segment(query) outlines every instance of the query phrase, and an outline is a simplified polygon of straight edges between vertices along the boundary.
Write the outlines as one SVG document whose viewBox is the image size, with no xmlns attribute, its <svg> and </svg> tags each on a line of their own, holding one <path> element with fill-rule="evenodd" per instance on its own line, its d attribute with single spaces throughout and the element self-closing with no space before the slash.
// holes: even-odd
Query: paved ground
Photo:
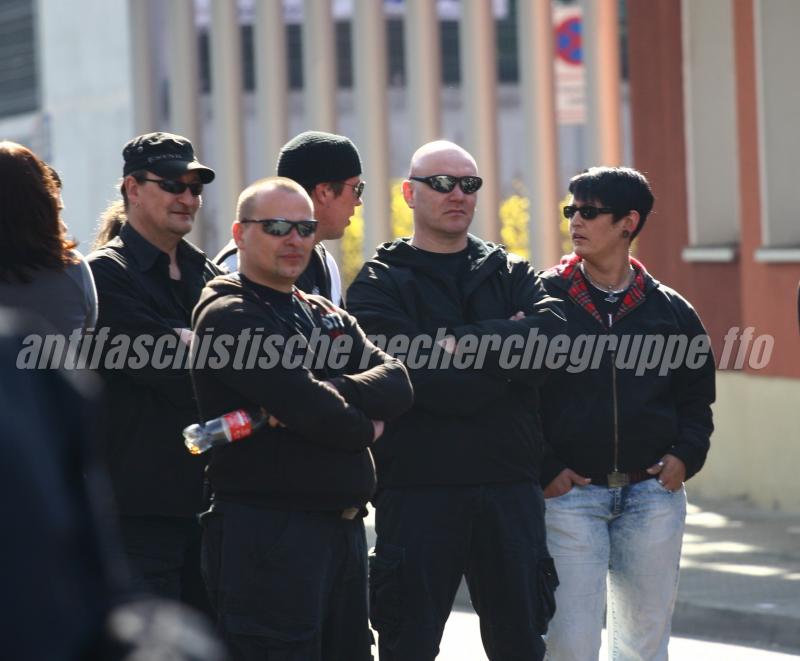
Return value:
<svg viewBox="0 0 800 661">
<path fill-rule="evenodd" d="M 693 500 L 690 493 L 690 507 L 684 539 L 681 577 L 673 625 L 675 636 L 686 636 L 728 643 L 741 643 L 800 654 L 800 516 L 755 509 L 742 501 Z M 456 601 L 457 608 L 471 610 L 467 593 L 463 585 Z M 369 545 L 375 544 L 371 518 L 367 523 Z M 678 655 L 677 650 L 673 656 L 678 659 L 695 657 Z M 730 660 L 751 658 L 746 656 L 731 656 Z M 477 623 L 473 628 L 477 637 Z"/>
<path fill-rule="evenodd" d="M 800 657 L 793 654 L 754 648 L 749 646 L 736 645 L 672 636 L 669 647 L 670 661 L 797 661 Z M 483 651 L 478 628 L 477 616 L 472 612 L 456 610 L 451 615 L 446 627 L 437 661 L 488 661 Z M 605 631 L 603 635 L 604 644 L 600 652 L 600 659 L 606 660 Z"/>
</svg>

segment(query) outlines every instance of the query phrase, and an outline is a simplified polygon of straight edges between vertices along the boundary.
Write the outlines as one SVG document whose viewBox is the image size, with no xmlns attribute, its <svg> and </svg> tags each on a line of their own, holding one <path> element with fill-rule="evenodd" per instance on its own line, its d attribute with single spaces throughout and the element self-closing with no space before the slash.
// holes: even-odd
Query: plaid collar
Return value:
<svg viewBox="0 0 800 661">
<path fill-rule="evenodd" d="M 591 299 L 588 282 L 580 267 L 581 258 L 573 253 L 562 257 L 560 263 L 555 268 L 556 273 L 568 283 L 568 296 L 585 310 L 605 328 L 606 324 Z M 634 270 L 635 274 L 633 281 L 627 290 L 619 307 L 612 321 L 612 325 L 635 309 L 644 301 L 647 272 L 643 264 L 633 257 L 629 257 L 629 261 Z"/>
</svg>

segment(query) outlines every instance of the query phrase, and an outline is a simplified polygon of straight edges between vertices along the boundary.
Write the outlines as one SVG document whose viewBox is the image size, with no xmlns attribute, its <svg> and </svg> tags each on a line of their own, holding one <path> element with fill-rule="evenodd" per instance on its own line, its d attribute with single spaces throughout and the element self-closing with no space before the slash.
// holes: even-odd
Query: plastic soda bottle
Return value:
<svg viewBox="0 0 800 661">
<path fill-rule="evenodd" d="M 212 447 L 227 444 L 248 437 L 256 430 L 265 425 L 268 419 L 268 414 L 262 409 L 251 411 L 244 409 L 239 409 L 202 423 L 189 425 L 183 430 L 184 442 L 190 453 L 197 455 L 206 451 Z"/>
</svg>

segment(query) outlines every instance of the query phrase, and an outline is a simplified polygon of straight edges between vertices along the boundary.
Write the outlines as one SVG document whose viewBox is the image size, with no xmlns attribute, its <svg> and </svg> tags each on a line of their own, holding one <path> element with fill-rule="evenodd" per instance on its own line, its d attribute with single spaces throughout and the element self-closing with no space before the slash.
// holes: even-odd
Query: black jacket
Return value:
<svg viewBox="0 0 800 661">
<path fill-rule="evenodd" d="M 124 223 L 119 236 L 87 257 L 97 286 L 99 314 L 95 338 L 103 327 L 109 328 L 109 339 L 105 343 L 100 371 L 107 388 L 109 429 L 104 448 L 120 513 L 126 515 L 190 516 L 202 509 L 202 487 L 205 458 L 190 456 L 182 442 L 181 430 L 196 419 L 196 408 L 192 391 L 187 359 L 160 369 L 148 360 L 137 359 L 150 357 L 160 338 L 167 336 L 176 350 L 165 352 L 165 356 L 179 354 L 185 348 L 176 342 L 175 328 L 189 328 L 192 309 L 205 283 L 219 273 L 219 269 L 210 262 L 202 252 L 183 239 L 178 245 L 177 258 L 185 289 L 182 297 L 169 277 L 169 257 L 143 238 L 129 223 Z M 111 354 L 114 336 L 131 340 L 131 349 L 126 353 L 134 360 L 116 361 Z M 120 369 L 106 364 L 106 359 L 123 365 Z M 135 344 L 146 337 L 147 343 Z"/>
<path fill-rule="evenodd" d="M 267 343 L 283 352 L 283 340 L 300 336 L 295 319 L 288 317 L 262 296 L 262 289 L 237 273 L 212 280 L 204 291 L 194 313 L 195 342 L 220 342 L 223 336 L 238 338 L 244 331 L 260 337 L 254 363 L 225 361 L 214 369 L 210 360 L 201 365 L 196 359 L 191 372 L 204 420 L 241 408 L 264 409 L 286 425 L 278 428 L 263 427 L 248 437 L 213 450 L 208 471 L 215 494 L 220 498 L 286 509 L 315 510 L 336 510 L 364 505 L 375 490 L 375 472 L 370 449 L 374 433 L 371 419 L 388 420 L 409 408 L 414 395 L 404 366 L 369 343 L 353 318 L 323 298 L 294 291 L 294 304 L 310 328 L 333 340 L 349 342 L 351 346 L 342 355 L 344 364 L 337 367 L 312 361 L 310 370 L 302 365 L 289 365 L 274 359 L 259 366 L 258 360 L 270 360 Z"/>
<path fill-rule="evenodd" d="M 493 349 L 465 370 L 452 364 L 443 369 L 440 361 L 407 360 L 415 391 L 415 407 L 390 425 L 375 449 L 379 486 L 452 485 L 473 485 L 538 479 L 542 438 L 539 418 L 538 387 L 547 375 L 545 370 L 503 369 L 499 350 Z M 429 255 L 412 247 L 406 238 L 382 245 L 361 270 L 347 293 L 348 307 L 368 333 L 383 336 L 434 337 L 441 328 L 458 338 L 496 336 L 501 341 L 513 335 L 526 336 L 532 328 L 547 336 L 564 331 L 564 322 L 558 301 L 548 296 L 528 263 L 500 247 L 470 236 L 468 240 L 468 269 L 465 274 L 443 271 Z M 516 322 L 508 319 L 520 310 L 528 316 Z M 438 350 L 433 349 L 425 354 L 435 356 Z"/>
<path fill-rule="evenodd" d="M 585 476 L 604 475 L 615 469 L 624 472 L 642 470 L 654 464 L 667 452 L 684 461 L 688 478 L 700 470 L 705 460 L 713 427 L 711 405 L 715 398 L 715 366 L 705 329 L 692 306 L 676 292 L 651 277 L 639 262 L 632 260 L 637 274 L 610 328 L 602 322 L 590 300 L 585 279 L 578 267 L 580 259 L 572 255 L 564 258 L 560 265 L 543 273 L 542 280 L 548 292 L 565 300 L 567 331 L 573 346 L 579 336 L 592 337 L 603 350 L 597 353 L 599 364 L 588 369 L 562 369 L 554 372 L 543 395 L 542 408 L 548 455 L 543 466 L 542 481 L 546 486 L 565 466 Z M 644 343 L 647 336 L 667 347 L 672 336 L 674 350 L 666 352 L 665 361 L 647 367 L 647 354 L 653 359 L 656 350 L 639 352 L 635 349 L 637 341 Z M 706 345 L 706 349 L 689 361 L 703 364 L 694 370 L 678 358 L 678 336 L 685 336 L 688 347 Z M 600 343 L 597 338 L 610 335 L 614 342 Z M 670 368 L 670 355 L 681 365 Z"/>
</svg>

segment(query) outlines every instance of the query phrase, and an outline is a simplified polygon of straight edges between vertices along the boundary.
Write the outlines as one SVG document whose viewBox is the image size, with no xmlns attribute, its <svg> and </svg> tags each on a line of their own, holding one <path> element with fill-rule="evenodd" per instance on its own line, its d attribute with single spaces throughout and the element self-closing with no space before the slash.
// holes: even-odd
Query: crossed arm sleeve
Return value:
<svg viewBox="0 0 800 661">
<path fill-rule="evenodd" d="M 221 360 L 214 370 L 214 377 L 241 395 L 243 399 L 259 405 L 279 420 L 289 429 L 315 444 L 341 451 L 359 451 L 372 443 L 374 430 L 370 417 L 364 410 L 346 400 L 331 383 L 316 378 L 311 371 L 283 351 L 283 343 L 278 348 L 281 358 L 275 361 L 267 354 L 266 342 L 281 336 L 288 337 L 283 329 L 266 327 L 266 335 L 255 340 L 262 343 L 253 360 L 248 359 L 244 365 L 234 365 L 235 361 Z M 209 333 L 215 342 L 222 336 L 237 338 L 246 330 L 265 329 L 265 318 L 262 311 L 250 302 L 238 300 L 234 305 L 225 297 L 210 304 L 203 312 L 198 320 L 195 343 Z M 269 368 L 264 367 L 264 361 L 269 361 Z"/>
<path fill-rule="evenodd" d="M 507 396 L 510 388 L 508 380 L 487 370 L 458 369 L 451 364 L 443 367 L 439 359 L 444 350 L 431 342 L 426 346 L 421 345 L 413 361 L 407 360 L 406 364 L 414 390 L 415 404 L 436 414 L 466 416 L 474 415 L 478 411 Z M 406 310 L 399 294 L 389 285 L 380 284 L 374 279 L 358 278 L 348 290 L 348 311 L 356 316 L 361 327 L 371 336 L 381 336 L 387 339 L 387 349 L 391 348 L 391 339 L 396 336 L 405 335 L 412 346 L 415 339 L 424 334 L 422 329 Z"/>
<path fill-rule="evenodd" d="M 524 354 L 527 342 L 533 341 L 537 335 L 547 341 L 554 336 L 566 332 L 566 321 L 561 300 L 548 295 L 538 277 L 527 262 L 518 262 L 515 266 L 515 277 L 512 308 L 525 314 L 524 318 L 518 320 L 502 319 L 486 320 L 451 328 L 451 332 L 459 341 L 468 336 L 484 337 L 489 336 L 497 340 L 492 343 L 485 343 L 487 349 L 482 355 L 484 368 L 503 378 L 529 385 L 540 385 L 548 374 L 543 365 L 527 365 L 522 360 L 512 360 Z M 518 337 L 518 342 L 512 343 Z"/>
<path fill-rule="evenodd" d="M 348 335 L 353 339 L 353 348 L 350 353 L 346 373 L 339 377 L 335 377 L 331 381 L 348 402 L 356 406 L 372 419 L 387 421 L 397 417 L 410 408 L 413 403 L 413 389 L 406 369 L 402 362 L 388 355 L 369 341 L 352 316 L 342 312 Z"/>
</svg>

